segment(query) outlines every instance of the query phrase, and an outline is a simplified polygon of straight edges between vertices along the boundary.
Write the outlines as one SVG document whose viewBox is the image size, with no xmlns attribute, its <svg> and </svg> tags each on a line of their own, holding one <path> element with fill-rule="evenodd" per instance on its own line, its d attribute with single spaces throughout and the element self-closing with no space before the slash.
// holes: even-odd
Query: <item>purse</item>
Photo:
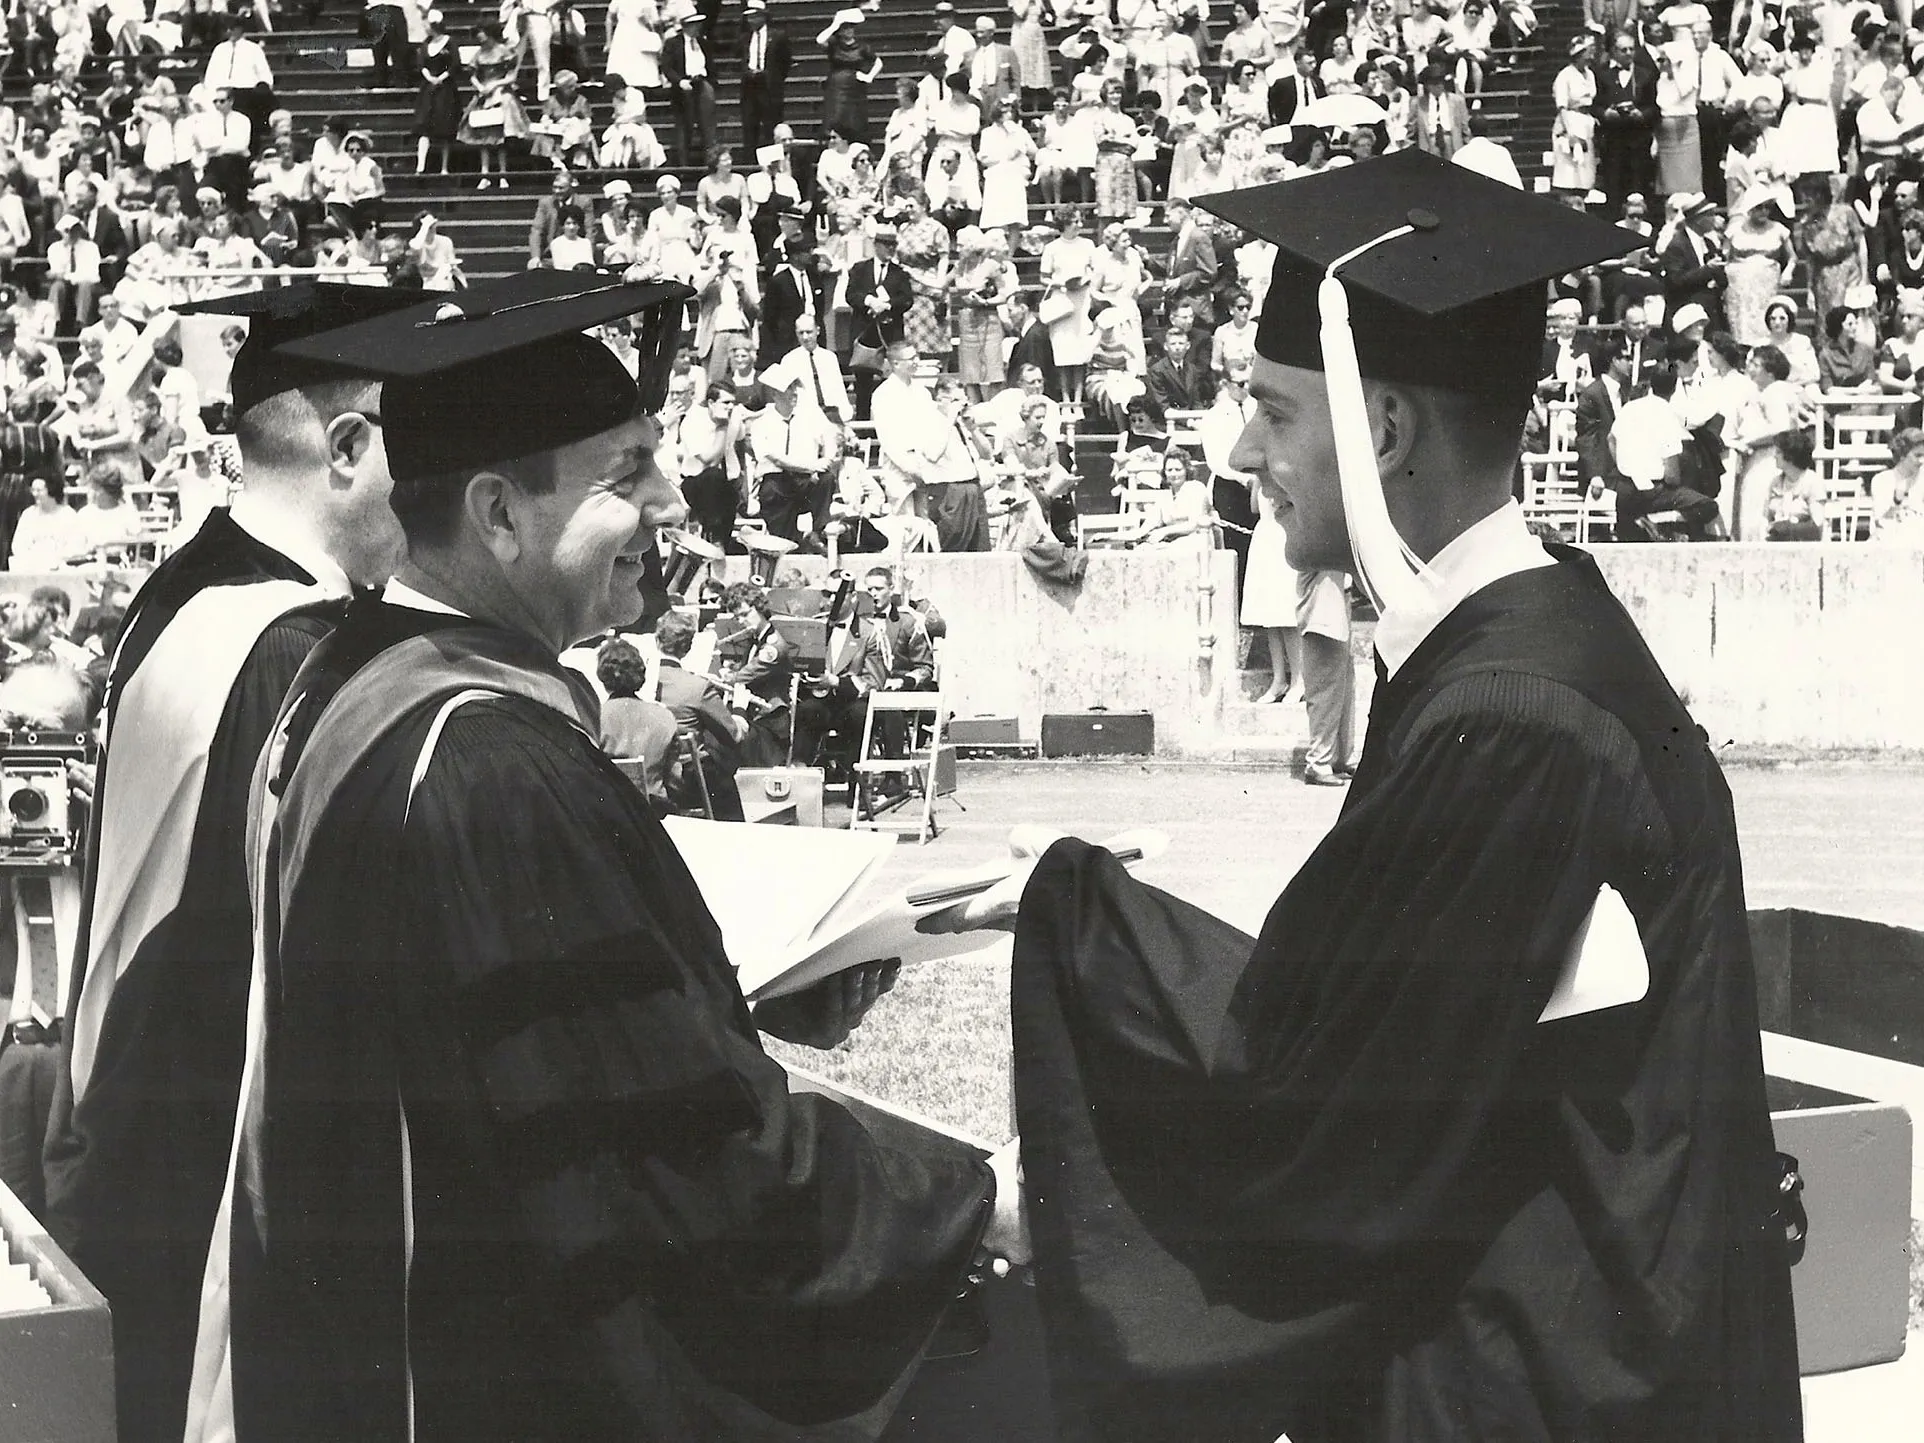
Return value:
<svg viewBox="0 0 1924 1443">
<path fill-rule="evenodd" d="M 505 121 L 505 109 L 500 106 L 489 106 L 471 110 L 468 115 L 468 123 L 475 128 L 504 125 Z"/>
<path fill-rule="evenodd" d="M 1069 317 L 1076 309 L 1075 301 L 1063 290 L 1051 290 L 1043 296 L 1037 308 L 1037 319 L 1045 325 L 1052 325 Z"/>
<path fill-rule="evenodd" d="M 885 352 L 883 348 L 870 346 L 858 341 L 853 344 L 850 365 L 853 371 L 881 372 L 885 367 Z"/>
</svg>

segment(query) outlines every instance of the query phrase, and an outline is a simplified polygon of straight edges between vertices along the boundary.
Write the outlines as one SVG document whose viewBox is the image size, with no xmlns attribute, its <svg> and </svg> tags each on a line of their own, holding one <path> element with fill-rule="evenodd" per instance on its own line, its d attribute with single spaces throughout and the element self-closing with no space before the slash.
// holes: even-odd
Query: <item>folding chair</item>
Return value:
<svg viewBox="0 0 1924 1443">
<path fill-rule="evenodd" d="M 937 835 L 933 804 L 938 796 L 954 796 L 956 785 L 955 748 L 946 740 L 949 707 L 943 692 L 876 692 L 870 694 L 860 744 L 852 770 L 850 829 L 914 833 L 922 844 Z M 905 756 L 896 759 L 875 755 L 878 716 L 901 718 L 905 728 Z M 894 778 L 904 787 L 895 797 L 877 797 L 881 782 Z M 899 809 L 913 809 L 893 818 L 886 814 Z"/>
</svg>

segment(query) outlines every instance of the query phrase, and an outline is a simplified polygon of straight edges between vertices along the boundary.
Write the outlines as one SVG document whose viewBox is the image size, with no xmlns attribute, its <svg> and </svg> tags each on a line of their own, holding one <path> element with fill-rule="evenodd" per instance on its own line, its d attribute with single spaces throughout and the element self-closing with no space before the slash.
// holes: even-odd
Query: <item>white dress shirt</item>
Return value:
<svg viewBox="0 0 1924 1443">
<path fill-rule="evenodd" d="M 849 418 L 853 414 L 844 379 L 835 356 L 818 344 L 812 351 L 797 345 L 776 363 L 786 375 L 803 377 L 805 383 L 801 389 L 799 404 L 832 417 Z"/>
<path fill-rule="evenodd" d="M 1529 529 L 1514 498 L 1463 531 L 1428 562 L 1430 577 L 1423 605 L 1387 609 L 1379 620 L 1374 643 L 1388 675 L 1394 677 L 1420 645 L 1461 603 L 1489 585 L 1508 576 L 1556 563 Z"/>
</svg>

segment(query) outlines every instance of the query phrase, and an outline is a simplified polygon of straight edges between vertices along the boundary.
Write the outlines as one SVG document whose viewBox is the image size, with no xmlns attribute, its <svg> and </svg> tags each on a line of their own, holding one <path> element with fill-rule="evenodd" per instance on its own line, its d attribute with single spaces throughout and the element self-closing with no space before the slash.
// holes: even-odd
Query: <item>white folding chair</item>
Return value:
<svg viewBox="0 0 1924 1443">
<path fill-rule="evenodd" d="M 914 833 L 922 844 L 937 835 L 933 806 L 938 796 L 953 797 L 956 789 L 955 748 L 947 741 L 948 704 L 942 692 L 895 692 L 871 691 L 859 746 L 852 768 L 849 829 Z M 900 719 L 903 725 L 903 757 L 876 756 L 878 716 Z M 895 797 L 877 796 L 882 784 L 891 778 L 900 783 L 903 790 Z"/>
</svg>

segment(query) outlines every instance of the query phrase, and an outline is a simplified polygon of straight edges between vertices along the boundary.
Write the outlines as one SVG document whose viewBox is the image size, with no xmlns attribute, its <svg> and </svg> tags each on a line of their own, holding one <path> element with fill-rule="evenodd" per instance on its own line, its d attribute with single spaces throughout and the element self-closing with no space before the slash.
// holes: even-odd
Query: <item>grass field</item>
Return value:
<svg viewBox="0 0 1924 1443">
<path fill-rule="evenodd" d="M 1002 851 L 1010 826 L 1040 821 L 1095 840 L 1130 826 L 1155 825 L 1171 833 L 1172 848 L 1141 875 L 1253 932 L 1274 897 L 1334 820 L 1342 794 L 1304 787 L 1283 770 L 1163 767 L 1132 763 L 965 767 L 962 794 L 969 810 L 943 809 L 944 834 L 928 847 L 899 845 L 883 880 L 905 883 L 922 872 L 977 863 Z M 1771 767 L 1733 770 L 1752 905 L 1799 905 L 1924 926 L 1924 787 L 1924 768 L 1855 767 L 1823 773 Z M 1007 1005 L 1010 949 L 1006 940 L 983 952 L 905 968 L 896 989 L 847 1043 L 829 1053 L 772 1043 L 777 1057 L 993 1143 L 1012 1136 Z M 1913 1328 L 1924 1328 L 1924 1220 L 1918 1221 L 1912 1249 Z M 1866 856 L 1865 837 L 1876 837 L 1889 862 Z"/>
</svg>

